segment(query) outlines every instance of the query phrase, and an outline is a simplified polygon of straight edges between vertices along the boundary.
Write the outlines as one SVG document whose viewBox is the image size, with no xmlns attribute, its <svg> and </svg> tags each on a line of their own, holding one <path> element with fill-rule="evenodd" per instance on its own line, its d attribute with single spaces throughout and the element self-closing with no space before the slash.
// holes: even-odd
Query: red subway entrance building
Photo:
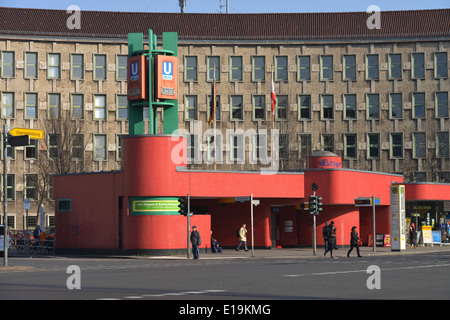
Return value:
<svg viewBox="0 0 450 320">
<path fill-rule="evenodd" d="M 254 247 L 262 248 L 312 246 L 313 218 L 307 210 L 300 209 L 300 204 L 306 202 L 312 193 L 310 186 L 315 182 L 319 187 L 316 193 L 323 198 L 323 209 L 317 217 L 317 246 L 324 245 L 321 231 L 326 221 L 334 221 L 337 228 L 337 245 L 349 245 L 351 226 L 357 226 L 363 243 L 367 243 L 372 231 L 372 207 L 355 207 L 355 198 L 376 196 L 381 201 L 376 207 L 376 233 L 390 234 L 390 185 L 403 183 L 403 177 L 399 175 L 342 169 L 340 158 L 333 154 L 317 153 L 310 158 L 310 168 L 301 172 L 279 172 L 271 174 L 251 172 L 193 171 L 187 169 L 185 137 L 169 135 L 141 135 L 124 137 L 122 151 L 123 167 L 121 171 L 54 176 L 54 198 L 56 202 L 56 251 L 62 253 L 161 254 L 184 251 L 187 246 L 187 218 L 166 205 L 189 193 L 194 214 L 191 218 L 191 225 L 196 225 L 203 239 L 202 248 L 209 247 L 211 231 L 224 248 L 237 246 L 236 230 L 245 222 L 250 234 L 251 218 L 249 201 L 237 202 L 235 198 L 252 196 L 261 203 L 253 209 Z M 448 200 L 450 193 L 450 186 L 437 184 L 406 184 L 406 200 L 431 200 L 435 201 Z M 155 207 L 151 205 L 160 201 Z"/>
</svg>

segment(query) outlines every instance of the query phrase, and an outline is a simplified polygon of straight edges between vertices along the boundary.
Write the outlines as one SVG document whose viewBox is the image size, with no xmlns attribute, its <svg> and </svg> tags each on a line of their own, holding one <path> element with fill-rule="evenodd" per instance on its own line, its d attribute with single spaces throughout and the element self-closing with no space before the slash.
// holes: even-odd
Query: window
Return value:
<svg viewBox="0 0 450 320">
<path fill-rule="evenodd" d="M 276 81 L 288 81 L 288 60 L 287 56 L 278 56 L 276 57 L 275 58 L 275 66 L 276 64 L 275 77 Z"/>
<path fill-rule="evenodd" d="M 321 56 L 321 80 L 333 80 L 333 56 Z"/>
<path fill-rule="evenodd" d="M 402 77 L 402 63 L 401 54 L 390 54 L 389 57 L 389 78 L 392 79 L 401 79 Z"/>
<path fill-rule="evenodd" d="M 27 78 L 37 78 L 38 75 L 37 70 L 38 70 L 37 65 L 37 53 L 33 52 L 25 52 L 25 70 L 24 77 Z"/>
<path fill-rule="evenodd" d="M 309 95 L 299 95 L 299 120 L 310 120 L 311 118 L 311 96 Z"/>
<path fill-rule="evenodd" d="M 390 118 L 393 119 L 400 119 L 403 117 L 402 108 L 402 94 L 400 93 L 391 93 L 390 96 Z"/>
<path fill-rule="evenodd" d="M 15 159 L 15 153 L 14 150 L 16 149 L 8 144 L 6 144 L 6 148 L 7 148 L 6 152 L 7 154 L 7 158 Z M 0 157 L 3 159 L 3 154 L 4 149 L 1 149 L 2 152 Z M 2 139 L 1 142 L 1 143 L 4 148 L 4 139 Z M 2 137 L 4 136 L 2 132 L 1 135 Z"/>
<path fill-rule="evenodd" d="M 48 134 L 48 157 L 52 159 L 55 159 L 59 157 L 59 145 L 60 139 L 59 135 L 55 134 Z"/>
<path fill-rule="evenodd" d="M 256 95 L 254 96 L 253 97 L 253 120 L 264 120 L 266 119 L 265 102 L 265 95 Z"/>
<path fill-rule="evenodd" d="M 230 81 L 241 81 L 243 80 L 242 63 L 242 57 L 240 56 L 231 56 L 230 59 L 230 69 L 231 67 L 230 74 Z"/>
<path fill-rule="evenodd" d="M 413 53 L 412 56 L 412 78 L 418 79 L 422 79 L 425 78 L 425 72 L 424 57 L 424 53 Z"/>
<path fill-rule="evenodd" d="M 356 56 L 354 55 L 344 55 L 344 80 L 356 80 Z"/>
<path fill-rule="evenodd" d="M 122 138 L 126 135 L 116 135 L 116 161 L 121 161 L 122 157 Z"/>
<path fill-rule="evenodd" d="M 288 108 L 288 96 L 286 95 L 277 95 L 276 112 L 276 116 L 278 120 L 287 120 Z"/>
<path fill-rule="evenodd" d="M 421 132 L 417 132 L 413 133 L 413 157 L 416 158 L 425 158 L 426 156 L 426 134 Z"/>
<path fill-rule="evenodd" d="M 71 54 L 71 72 L 70 76 L 72 80 L 76 80 L 83 79 L 84 77 L 84 55 L 82 54 Z"/>
<path fill-rule="evenodd" d="M 436 102 L 436 116 L 439 117 L 448 117 L 448 92 L 436 92 L 435 100 Z"/>
<path fill-rule="evenodd" d="M 380 135 L 377 133 L 371 133 L 367 134 L 367 141 L 368 145 L 367 152 L 368 150 L 367 157 L 369 159 L 379 159 L 380 157 Z"/>
<path fill-rule="evenodd" d="M 15 175 L 13 174 L 7 174 L 7 199 L 10 200 L 15 200 Z M 4 174 L 2 174 L 2 185 L 0 188 L 2 191 L 3 192 L 4 185 L 3 181 L 4 177 Z"/>
<path fill-rule="evenodd" d="M 447 52 L 436 52 L 435 55 L 435 77 L 438 78 L 446 78 L 448 77 L 447 56 Z"/>
<path fill-rule="evenodd" d="M 187 136 L 187 161 L 189 164 L 196 163 L 200 160 L 199 147 L 199 135 L 195 134 L 192 134 Z"/>
<path fill-rule="evenodd" d="M 334 152 L 334 135 L 332 134 L 322 134 L 322 150 L 325 151 Z"/>
<path fill-rule="evenodd" d="M 357 118 L 356 99 L 356 95 L 354 94 L 345 94 L 344 97 L 344 119 L 350 120 L 351 119 L 355 119 Z"/>
<path fill-rule="evenodd" d="M 84 158 L 84 138 L 82 134 L 72 134 L 71 139 L 71 155 L 72 159 L 76 159 L 81 160 Z"/>
<path fill-rule="evenodd" d="M 2 117 L 5 118 L 13 118 L 14 116 L 14 93 L 4 92 L 2 94 Z"/>
<path fill-rule="evenodd" d="M 243 120 L 243 97 L 241 96 L 231 96 L 231 120 Z"/>
<path fill-rule="evenodd" d="M 60 54 L 58 53 L 51 53 L 49 54 L 48 55 L 48 78 L 51 79 L 60 79 Z"/>
<path fill-rule="evenodd" d="M 104 95 L 94 95 L 94 120 L 106 120 L 106 96 Z"/>
<path fill-rule="evenodd" d="M 357 135 L 355 134 L 345 134 L 344 136 L 345 152 L 344 157 L 348 159 L 356 159 L 357 157 Z"/>
<path fill-rule="evenodd" d="M 267 133 L 260 133 L 252 135 L 253 143 L 253 157 L 252 157 L 255 162 L 259 160 L 262 163 L 266 163 L 267 159 Z"/>
<path fill-rule="evenodd" d="M 306 158 L 310 156 L 312 149 L 311 138 L 311 134 L 299 134 L 299 158 L 304 159 L 308 159 Z"/>
<path fill-rule="evenodd" d="M 117 55 L 116 60 L 116 80 L 118 81 L 122 81 L 127 80 L 127 56 L 125 55 Z"/>
<path fill-rule="evenodd" d="M 197 96 L 191 95 L 187 96 L 185 96 L 185 101 L 186 105 L 185 112 L 186 112 L 185 116 L 186 120 L 197 120 Z"/>
<path fill-rule="evenodd" d="M 378 59 L 378 55 L 367 55 L 366 58 L 366 79 L 369 80 L 375 80 L 379 78 L 379 70 Z"/>
<path fill-rule="evenodd" d="M 253 57 L 253 66 L 252 75 L 253 81 L 265 81 L 265 57 L 263 56 L 257 56 Z"/>
<path fill-rule="evenodd" d="M 221 102 L 221 97 L 218 95 L 216 95 L 216 106 L 215 117 L 215 121 L 220 121 L 221 119 L 221 105 L 220 100 Z M 211 113 L 212 103 L 211 98 L 212 100 L 212 95 L 208 95 L 207 98 L 207 106 L 209 106 L 207 110 L 208 110 L 208 115 L 207 113 L 208 120 L 209 120 Z"/>
<path fill-rule="evenodd" d="M 334 101 L 333 103 L 334 98 L 333 95 L 323 95 L 321 96 L 322 110 L 322 120 L 333 120 L 334 118 Z"/>
<path fill-rule="evenodd" d="M 390 136 L 390 158 L 393 159 L 403 158 L 403 134 L 401 133 L 391 133 Z"/>
<path fill-rule="evenodd" d="M 99 134 L 101 135 L 94 135 L 94 160 L 106 160 L 107 153 L 106 144 L 106 135 L 105 135 Z"/>
<path fill-rule="evenodd" d="M 222 137 L 221 133 L 217 133 L 214 137 L 214 133 L 208 133 L 207 135 L 206 133 L 207 145 L 207 155 L 206 153 L 207 158 L 207 160 L 206 158 L 208 164 L 214 164 L 214 160 L 217 163 L 222 163 Z"/>
<path fill-rule="evenodd" d="M 368 113 L 367 118 L 370 119 L 379 119 L 380 117 L 379 97 L 379 94 L 367 94 L 367 109 Z"/>
<path fill-rule="evenodd" d="M 37 159 L 38 149 L 38 140 L 30 140 L 30 145 L 25 146 L 25 153 L 24 155 L 25 159 L 33 159 L 31 160 Z"/>
<path fill-rule="evenodd" d="M 299 68 L 298 79 L 300 81 L 310 81 L 311 79 L 310 60 L 310 56 L 299 56 L 298 59 L 298 64 Z"/>
<path fill-rule="evenodd" d="M 37 113 L 38 109 L 37 102 L 38 102 L 37 97 L 37 93 L 25 93 L 25 118 L 30 119 L 36 119 L 38 114 Z"/>
<path fill-rule="evenodd" d="M 25 198 L 30 199 L 37 199 L 38 195 L 37 189 L 38 185 L 38 175 L 36 174 L 25 174 L 25 190 L 24 194 Z"/>
<path fill-rule="evenodd" d="M 289 134 L 279 134 L 279 146 L 278 151 L 279 159 L 282 160 L 289 160 Z"/>
<path fill-rule="evenodd" d="M 212 81 L 215 79 L 216 81 L 220 81 L 220 57 L 216 56 L 211 56 L 207 58 L 207 66 L 208 70 L 207 81 Z"/>
<path fill-rule="evenodd" d="M 57 211 L 60 212 L 71 212 L 71 199 L 58 199 L 57 202 Z"/>
<path fill-rule="evenodd" d="M 84 96 L 81 94 L 72 94 L 71 97 L 71 115 L 72 119 L 83 119 L 83 112 Z"/>
<path fill-rule="evenodd" d="M 425 104 L 425 93 L 414 93 L 413 96 L 413 117 L 416 118 L 425 118 L 425 109 L 426 111 Z"/>
<path fill-rule="evenodd" d="M 92 80 L 106 80 L 106 55 L 100 54 L 95 54 L 94 57 L 94 79 Z"/>
<path fill-rule="evenodd" d="M 58 119 L 60 115 L 60 94 L 48 94 L 48 113 L 49 119 Z"/>
<path fill-rule="evenodd" d="M 197 57 L 195 56 L 185 56 L 185 81 L 197 81 Z"/>
<path fill-rule="evenodd" d="M 117 119 L 120 120 L 127 120 L 128 118 L 128 104 L 127 95 L 118 95 L 116 96 L 117 110 Z"/>
<path fill-rule="evenodd" d="M 15 57 L 14 52 L 3 51 L 2 53 L 1 60 L 1 76 L 5 78 L 14 77 L 15 75 Z"/>
<path fill-rule="evenodd" d="M 234 164 L 234 160 L 236 163 L 240 164 L 244 163 L 244 138 L 243 134 L 232 134 L 230 135 L 231 143 L 231 156 L 230 154 L 231 159 L 230 159 Z"/>
<path fill-rule="evenodd" d="M 438 132 L 437 134 L 436 145 L 437 147 L 436 154 L 438 158 L 448 158 L 449 156 L 449 132 Z"/>
</svg>

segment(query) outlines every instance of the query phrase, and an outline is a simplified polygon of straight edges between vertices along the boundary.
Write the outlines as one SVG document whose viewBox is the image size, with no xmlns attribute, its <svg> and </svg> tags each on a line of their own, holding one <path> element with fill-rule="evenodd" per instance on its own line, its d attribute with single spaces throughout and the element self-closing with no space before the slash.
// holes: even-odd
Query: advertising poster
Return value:
<svg viewBox="0 0 450 320">
<path fill-rule="evenodd" d="M 432 227 L 430 226 L 422 226 L 423 239 L 423 243 L 425 244 L 428 243 L 432 243 Z"/>
<path fill-rule="evenodd" d="M 390 204 L 391 226 L 391 251 L 398 251 L 406 249 L 406 232 L 405 228 L 406 224 L 405 209 L 405 185 L 394 185 L 390 187 Z"/>
<path fill-rule="evenodd" d="M 391 247 L 391 235 L 389 234 L 385 234 L 384 241 L 384 247 Z"/>
</svg>

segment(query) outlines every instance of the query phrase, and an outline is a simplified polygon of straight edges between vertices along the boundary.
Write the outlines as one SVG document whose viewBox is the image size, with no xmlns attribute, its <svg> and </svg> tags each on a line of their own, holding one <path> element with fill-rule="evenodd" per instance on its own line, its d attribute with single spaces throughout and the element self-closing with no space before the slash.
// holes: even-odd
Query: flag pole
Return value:
<svg viewBox="0 0 450 320">
<path fill-rule="evenodd" d="M 213 102 L 213 108 L 214 116 L 213 120 L 214 126 L 214 149 L 213 154 L 214 152 L 214 170 L 216 170 L 216 113 L 216 102 L 217 104 L 216 97 L 216 90 L 215 73 L 215 69 L 216 67 L 214 62 L 213 70 L 214 69 L 213 74 L 214 72 L 214 78 L 213 82 L 214 87 Z"/>
<path fill-rule="evenodd" d="M 275 115 L 274 117 L 275 107 L 277 106 L 273 106 L 274 101 L 273 100 L 274 88 L 273 76 L 274 68 L 273 63 L 271 66 L 271 107 L 272 105 L 271 111 L 271 115 L 273 119 L 272 124 L 272 132 L 271 137 L 273 137 L 272 146 L 272 150 L 271 154 L 272 158 L 272 163 L 273 169 L 275 169 L 274 165 L 275 161 L 275 138 L 273 134 L 275 127 Z"/>
</svg>

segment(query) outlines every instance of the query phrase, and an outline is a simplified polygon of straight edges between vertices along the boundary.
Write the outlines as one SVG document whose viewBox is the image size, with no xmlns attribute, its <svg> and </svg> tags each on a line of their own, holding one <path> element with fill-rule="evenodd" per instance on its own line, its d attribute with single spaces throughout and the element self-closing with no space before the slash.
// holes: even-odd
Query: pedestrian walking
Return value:
<svg viewBox="0 0 450 320">
<path fill-rule="evenodd" d="M 325 247 L 325 251 L 329 250 L 328 249 L 328 244 L 329 222 L 327 221 L 326 220 L 325 225 L 322 230 L 323 234 L 323 238 Z"/>
<path fill-rule="evenodd" d="M 412 247 L 416 248 L 416 238 L 417 234 L 414 223 L 411 223 L 409 229 L 410 247 L 411 249 Z"/>
<path fill-rule="evenodd" d="M 338 246 L 337 248 L 336 239 L 337 229 L 334 223 L 334 221 L 332 221 L 330 225 L 331 234 L 332 238 L 333 249 L 335 250 L 339 250 Z"/>
<path fill-rule="evenodd" d="M 357 232 L 356 231 L 357 227 L 355 226 L 353 226 L 351 230 L 351 231 L 350 250 L 348 251 L 347 256 L 348 257 L 349 257 L 351 252 L 352 252 L 353 248 L 356 248 L 358 258 L 359 257 L 361 257 L 359 249 L 359 237 Z"/>
<path fill-rule="evenodd" d="M 334 221 L 331 221 L 331 222 L 327 229 L 327 240 L 328 238 L 326 249 L 324 253 L 324 255 L 325 257 L 329 250 L 330 252 L 331 258 L 333 258 L 333 251 L 334 243 L 335 233 L 333 233 Z"/>
<path fill-rule="evenodd" d="M 236 251 L 239 251 L 242 244 L 243 242 L 244 244 L 245 251 L 248 251 L 247 244 L 247 240 L 246 235 L 247 233 L 246 224 L 243 224 L 241 228 L 239 230 L 239 243 L 236 249 Z"/>
<path fill-rule="evenodd" d="M 201 239 L 200 234 L 197 230 L 195 225 L 194 227 L 193 225 L 191 235 L 190 234 L 190 239 L 192 246 L 193 259 L 199 259 L 199 247 L 201 244 Z"/>
</svg>

